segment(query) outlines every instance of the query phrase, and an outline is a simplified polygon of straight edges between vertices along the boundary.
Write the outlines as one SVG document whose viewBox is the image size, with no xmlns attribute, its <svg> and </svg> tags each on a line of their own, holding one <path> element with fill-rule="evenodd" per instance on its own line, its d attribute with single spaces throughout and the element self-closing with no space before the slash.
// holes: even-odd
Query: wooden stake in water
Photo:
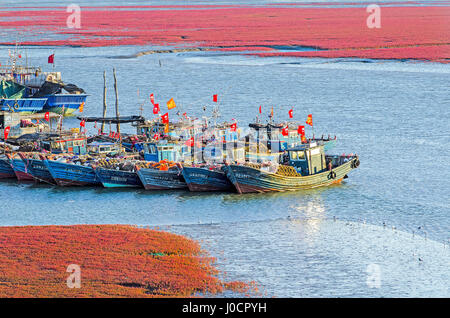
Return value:
<svg viewBox="0 0 450 318">
<path fill-rule="evenodd" d="M 103 118 L 107 117 L 106 116 L 107 110 L 106 95 L 107 91 L 106 80 L 106 72 L 105 70 L 103 74 L 104 80 L 103 97 Z M 101 127 L 101 132 L 103 135 L 104 131 L 105 123 L 103 120 Z"/>
<path fill-rule="evenodd" d="M 116 117 L 118 121 L 117 124 L 117 132 L 120 136 L 120 128 L 119 117 L 120 117 L 118 105 L 118 92 L 117 83 L 116 72 L 115 68 L 113 68 L 114 84 L 115 93 L 116 101 L 115 103 Z"/>
</svg>

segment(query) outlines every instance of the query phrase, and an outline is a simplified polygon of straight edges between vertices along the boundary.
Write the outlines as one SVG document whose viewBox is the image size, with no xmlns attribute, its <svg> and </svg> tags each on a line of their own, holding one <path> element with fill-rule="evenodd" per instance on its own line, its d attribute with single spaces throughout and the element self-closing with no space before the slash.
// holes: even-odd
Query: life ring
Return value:
<svg viewBox="0 0 450 318">
<path fill-rule="evenodd" d="M 330 171 L 330 173 L 328 175 L 328 179 L 335 179 L 336 177 L 336 173 L 334 171 Z"/>
<path fill-rule="evenodd" d="M 15 100 L 15 102 L 13 106 L 14 109 L 17 110 L 18 110 L 20 106 L 17 102 L 17 100 Z"/>
</svg>

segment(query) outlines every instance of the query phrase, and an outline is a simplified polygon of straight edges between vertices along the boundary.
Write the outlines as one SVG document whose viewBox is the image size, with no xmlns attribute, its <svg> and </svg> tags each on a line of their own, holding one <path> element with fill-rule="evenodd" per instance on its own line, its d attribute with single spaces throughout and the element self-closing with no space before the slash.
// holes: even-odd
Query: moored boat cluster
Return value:
<svg viewBox="0 0 450 318">
<path fill-rule="evenodd" d="M 226 123 L 209 127 L 207 121 L 196 125 L 189 121 L 171 123 L 169 133 L 160 132 L 161 126 L 158 120 L 140 120 L 135 125 L 139 134 L 122 136 L 118 139 L 102 134 L 88 137 L 84 134 L 67 132 L 56 135 L 41 135 L 15 139 L 2 144 L 0 160 L 0 178 L 16 178 L 20 181 L 34 181 L 60 186 L 90 186 L 143 188 L 147 190 L 185 189 L 191 191 L 229 191 L 241 193 L 297 190 L 339 183 L 346 177 L 350 171 L 358 167 L 359 160 L 357 155 L 329 155 L 325 152 L 336 144 L 336 138 L 327 137 L 306 139 L 294 130 L 286 136 L 279 133 L 283 125 L 260 125 L 256 132 L 252 128 L 246 133 Z"/>
</svg>

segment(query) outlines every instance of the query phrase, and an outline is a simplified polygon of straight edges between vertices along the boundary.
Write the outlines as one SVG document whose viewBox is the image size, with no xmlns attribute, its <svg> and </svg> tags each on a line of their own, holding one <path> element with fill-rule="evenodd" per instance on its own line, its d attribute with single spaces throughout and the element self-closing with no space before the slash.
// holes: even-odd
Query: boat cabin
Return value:
<svg viewBox="0 0 450 318">
<path fill-rule="evenodd" d="M 86 146 L 87 142 L 85 137 L 64 137 L 62 138 L 58 138 L 47 140 L 41 142 L 41 147 L 45 150 L 55 154 L 62 153 L 72 153 L 78 155 L 83 155 L 87 153 Z"/>
<path fill-rule="evenodd" d="M 87 145 L 87 151 L 89 154 L 96 155 L 104 156 L 109 155 L 114 156 L 125 152 L 125 150 L 121 145 L 117 143 L 107 142 L 94 142 Z"/>
<path fill-rule="evenodd" d="M 327 169 L 326 164 L 326 160 L 324 150 L 324 146 L 319 144 L 315 143 L 304 144 L 294 147 L 287 149 L 289 165 L 295 168 L 297 172 L 304 176 L 316 174 L 322 172 Z"/>
<path fill-rule="evenodd" d="M 143 143 L 144 155 L 144 160 L 149 161 L 158 162 L 162 160 L 167 160 L 177 162 L 184 161 L 185 156 L 188 152 L 187 146 L 182 146 L 178 144 L 170 143 L 164 143 L 161 142 L 157 143 Z"/>
</svg>

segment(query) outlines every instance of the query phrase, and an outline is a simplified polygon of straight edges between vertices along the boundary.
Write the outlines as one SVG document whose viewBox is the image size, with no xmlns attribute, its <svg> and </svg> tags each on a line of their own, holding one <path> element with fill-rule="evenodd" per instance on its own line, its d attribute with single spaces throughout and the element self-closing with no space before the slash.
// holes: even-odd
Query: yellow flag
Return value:
<svg viewBox="0 0 450 318">
<path fill-rule="evenodd" d="M 84 102 L 82 102 L 79 107 L 79 111 L 80 113 L 83 112 L 84 108 Z"/>
<path fill-rule="evenodd" d="M 169 125 L 170 124 L 166 123 L 164 128 L 164 132 L 167 133 L 169 132 Z"/>
<path fill-rule="evenodd" d="M 176 106 L 175 102 L 174 101 L 172 97 L 167 103 L 167 106 L 169 110 L 175 108 Z"/>
</svg>

